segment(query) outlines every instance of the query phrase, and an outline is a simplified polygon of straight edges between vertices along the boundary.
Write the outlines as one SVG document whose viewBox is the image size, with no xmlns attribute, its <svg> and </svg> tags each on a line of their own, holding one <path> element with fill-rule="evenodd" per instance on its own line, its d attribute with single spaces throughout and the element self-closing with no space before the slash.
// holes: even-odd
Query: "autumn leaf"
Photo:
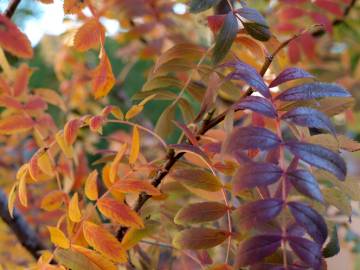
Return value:
<svg viewBox="0 0 360 270">
<path fill-rule="evenodd" d="M 65 124 L 64 129 L 64 136 L 65 142 L 67 145 L 71 145 L 75 142 L 77 135 L 79 128 L 80 130 L 81 125 L 81 121 L 78 119 L 72 119 Z"/>
<path fill-rule="evenodd" d="M 69 269 L 74 270 L 103 270 L 99 267 L 94 263 L 86 256 L 81 253 L 75 251 L 71 249 L 63 249 L 59 248 L 54 251 L 54 256 L 57 262 L 65 266 Z M 45 268 L 48 269 L 54 269 L 52 268 Z"/>
<path fill-rule="evenodd" d="M 125 153 L 127 149 L 127 145 L 126 143 L 122 145 L 121 146 L 114 159 L 110 166 L 109 176 L 110 178 L 110 182 L 113 183 L 114 183 L 117 177 L 118 167 L 119 169 L 119 164 Z"/>
<path fill-rule="evenodd" d="M 101 57 L 99 65 L 93 71 L 92 78 L 93 76 L 92 85 L 93 89 L 93 93 L 96 99 L 102 98 L 103 97 L 107 95 L 114 85 L 116 81 L 112 70 L 112 67 L 107 55 L 104 50 L 103 50 L 101 54 Z"/>
<path fill-rule="evenodd" d="M 89 245 L 102 254 L 116 262 L 122 263 L 127 261 L 127 257 L 125 251 L 121 245 L 116 238 L 105 229 L 101 226 L 100 226 L 86 220 L 83 225 L 83 230 L 84 236 Z"/>
<path fill-rule="evenodd" d="M 90 49 L 91 48 L 95 48 L 99 46 L 101 41 L 104 41 L 105 37 L 105 29 L 101 23 L 96 19 L 90 19 L 84 24 L 79 28 L 74 38 L 74 47 L 79 51 L 83 52 Z"/>
<path fill-rule="evenodd" d="M 18 28 L 13 22 L 4 15 L 0 14 L 0 46 L 5 50 L 16 56 L 24 58 L 31 58 L 33 55 L 33 51 L 29 40 Z"/>
<path fill-rule="evenodd" d="M 85 6 L 85 5 L 84 1 L 74 0 L 64 0 L 63 9 L 65 14 L 74 14 L 80 12 Z"/>
<path fill-rule="evenodd" d="M 11 217 L 11 218 L 15 217 L 13 215 L 15 202 L 16 200 L 16 188 L 18 187 L 18 183 L 15 183 L 12 187 L 9 193 L 8 198 L 8 210 Z"/>
<path fill-rule="evenodd" d="M 40 207 L 46 211 L 53 211 L 59 208 L 61 208 L 60 207 L 64 201 L 64 197 L 67 195 L 62 191 L 59 190 L 55 190 L 48 193 L 42 198 L 41 202 Z"/>
<path fill-rule="evenodd" d="M 7 117 L 0 120 L 0 134 L 6 135 L 10 135 L 18 133 L 25 132 L 31 129 L 34 125 L 34 124 L 33 120 L 29 117 L 24 115 L 16 114 L 17 115 L 12 115 Z"/>
<path fill-rule="evenodd" d="M 129 227 L 142 228 L 144 225 L 140 216 L 128 206 L 126 204 L 118 202 L 116 200 L 108 198 L 101 198 L 97 203 L 98 208 L 103 215 L 109 218 L 116 223 Z"/>
<path fill-rule="evenodd" d="M 74 153 L 72 145 L 68 145 L 65 140 L 64 135 L 62 131 L 60 131 L 56 133 L 55 136 L 56 141 L 60 148 L 63 152 L 67 158 L 72 158 L 74 154 L 73 155 L 73 151 Z"/>
<path fill-rule="evenodd" d="M 157 196 L 161 195 L 161 192 L 155 187 L 152 184 L 145 180 L 129 179 L 123 179 L 125 180 L 120 180 L 116 181 L 112 188 L 114 190 L 125 193 L 137 193 L 144 192 L 152 196 Z"/>
<path fill-rule="evenodd" d="M 91 200 L 97 200 L 98 196 L 97 178 L 98 174 L 97 170 L 93 170 L 89 175 L 86 180 L 85 183 L 85 193 L 87 197 Z"/>
<path fill-rule="evenodd" d="M 70 241 L 60 229 L 56 227 L 48 226 L 47 225 L 48 230 L 49 230 L 51 242 L 57 246 L 62 248 L 67 249 L 70 247 Z"/>
<path fill-rule="evenodd" d="M 70 220 L 74 222 L 80 222 L 81 218 L 81 214 L 80 210 L 79 205 L 78 193 L 76 192 L 71 199 L 69 204 L 68 213 Z"/>
<path fill-rule="evenodd" d="M 77 245 L 72 245 L 71 248 L 76 251 L 86 256 L 87 257 L 95 264 L 101 269 L 108 270 L 117 270 L 117 268 L 114 263 L 105 257 L 100 255 L 99 253 L 93 250 L 85 248 L 81 246 Z"/>
<path fill-rule="evenodd" d="M 132 141 L 131 150 L 129 158 L 129 163 L 133 165 L 136 161 L 138 157 L 140 149 L 140 137 L 139 132 L 137 126 L 134 126 L 133 131 Z"/>
<path fill-rule="evenodd" d="M 27 194 L 27 190 L 26 177 L 27 173 L 24 173 L 24 174 L 20 179 L 19 183 L 18 192 L 20 202 L 23 206 L 27 207 L 28 203 Z"/>
</svg>

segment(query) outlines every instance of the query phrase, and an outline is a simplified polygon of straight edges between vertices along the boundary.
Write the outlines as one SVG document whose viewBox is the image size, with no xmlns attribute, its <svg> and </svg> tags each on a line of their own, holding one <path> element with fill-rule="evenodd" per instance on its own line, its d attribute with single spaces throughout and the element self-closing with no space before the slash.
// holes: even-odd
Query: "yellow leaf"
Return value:
<svg viewBox="0 0 360 270">
<path fill-rule="evenodd" d="M 12 187 L 9 193 L 8 198 L 8 210 L 11 217 L 12 218 L 13 218 L 14 204 L 15 204 L 16 194 L 15 192 L 18 185 L 18 183 L 15 183 Z"/>
<path fill-rule="evenodd" d="M 60 131 L 56 133 L 55 138 L 57 143 L 67 158 L 72 158 L 73 156 L 73 149 L 72 145 L 68 145 L 65 141 L 63 133 Z"/>
<path fill-rule="evenodd" d="M 85 238 L 89 245 L 102 254 L 116 262 L 122 263 L 127 261 L 126 253 L 122 246 L 115 237 L 102 227 L 86 220 L 83 224 L 83 233 Z"/>
<path fill-rule="evenodd" d="M 48 103 L 58 107 L 63 111 L 66 111 L 66 107 L 65 103 L 62 98 L 55 90 L 44 88 L 39 88 L 35 90 L 34 91 L 37 96 L 39 96 Z"/>
<path fill-rule="evenodd" d="M 98 99 L 103 97 L 107 95 L 114 85 L 116 80 L 113 73 L 111 64 L 105 52 L 103 50 L 99 64 L 93 72 L 92 78 L 93 77 L 92 83 L 93 91 L 95 98 Z"/>
<path fill-rule="evenodd" d="M 23 206 L 27 207 L 28 203 L 27 199 L 27 195 L 26 178 L 26 174 L 24 174 L 20 179 L 19 184 L 19 188 L 18 193 L 20 201 L 20 202 Z"/>
<path fill-rule="evenodd" d="M 63 202 L 64 200 L 64 196 L 66 195 L 63 191 L 57 190 L 53 191 L 51 191 L 51 192 L 45 195 L 41 201 L 40 207 L 46 211 L 53 211 L 59 208 Z"/>
<path fill-rule="evenodd" d="M 91 200 L 97 200 L 98 196 L 97 179 L 98 174 L 97 170 L 93 170 L 89 175 L 86 180 L 85 185 L 85 195 Z"/>
<path fill-rule="evenodd" d="M 101 255 L 97 252 L 93 250 L 85 248 L 81 246 L 77 245 L 72 245 L 72 249 L 73 249 L 89 258 L 90 260 L 102 269 L 107 270 L 116 270 L 117 268 L 117 266 L 112 262 L 105 257 Z"/>
<path fill-rule="evenodd" d="M 132 143 L 131 150 L 129 158 L 129 162 L 130 164 L 134 164 L 136 161 L 138 157 L 140 149 L 140 139 L 139 132 L 137 126 L 134 126 L 133 130 Z"/>
<path fill-rule="evenodd" d="M 112 163 L 111 163 L 109 175 L 111 184 L 112 183 L 114 183 L 117 177 L 117 175 L 119 164 L 127 149 L 127 145 L 126 143 L 122 145 L 116 155 Z"/>
<path fill-rule="evenodd" d="M 56 227 L 48 226 L 46 227 L 48 228 L 50 235 L 50 239 L 53 244 L 62 248 L 66 249 L 70 248 L 70 241 L 61 230 Z"/>
<path fill-rule="evenodd" d="M 79 206 L 78 193 L 76 192 L 71 199 L 69 205 L 68 214 L 71 221 L 76 222 L 80 222 L 81 220 L 81 214 Z"/>
<path fill-rule="evenodd" d="M 145 106 L 140 105 L 136 104 L 138 105 L 133 105 L 128 111 L 125 116 L 125 119 L 128 120 L 136 116 L 140 113 L 141 113 L 144 107 Z"/>
<path fill-rule="evenodd" d="M 99 267 L 95 264 L 86 256 L 81 253 L 74 251 L 76 250 L 69 249 L 65 249 L 57 248 L 54 252 L 54 256 L 57 262 L 62 265 L 66 267 L 66 269 L 77 270 L 104 270 Z M 47 267 L 46 270 L 48 269 Z"/>
<path fill-rule="evenodd" d="M 129 227 L 141 228 L 144 226 L 141 217 L 137 213 L 124 203 L 120 203 L 113 199 L 107 198 L 102 198 L 98 201 L 97 206 L 101 213 L 108 218 L 110 218 L 113 222 Z"/>
<path fill-rule="evenodd" d="M 54 174 L 54 169 L 52 165 L 52 163 L 49 156 L 48 152 L 43 152 L 43 153 L 39 155 L 38 160 L 38 165 L 41 171 L 46 174 L 50 176 L 53 176 Z"/>
</svg>

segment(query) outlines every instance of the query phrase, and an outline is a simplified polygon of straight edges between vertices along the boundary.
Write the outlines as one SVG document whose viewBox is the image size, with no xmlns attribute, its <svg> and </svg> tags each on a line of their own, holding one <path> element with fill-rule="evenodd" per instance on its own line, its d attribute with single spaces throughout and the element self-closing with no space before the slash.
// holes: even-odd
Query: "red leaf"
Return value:
<svg viewBox="0 0 360 270">
<path fill-rule="evenodd" d="M 5 16 L 0 14 L 0 46 L 5 50 L 19 57 L 26 58 L 31 58 L 33 55 L 33 51 L 29 40 L 18 28 L 14 23 Z"/>
</svg>

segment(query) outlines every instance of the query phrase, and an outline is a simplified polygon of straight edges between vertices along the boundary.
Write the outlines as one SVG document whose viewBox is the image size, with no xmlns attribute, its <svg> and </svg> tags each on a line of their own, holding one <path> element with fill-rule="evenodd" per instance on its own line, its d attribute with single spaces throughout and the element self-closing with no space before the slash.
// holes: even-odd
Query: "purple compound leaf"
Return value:
<svg viewBox="0 0 360 270">
<path fill-rule="evenodd" d="M 261 93 L 264 97 L 269 98 L 271 97 L 270 92 L 268 87 L 264 82 L 262 76 L 258 73 L 256 69 L 249 65 L 237 59 L 236 61 L 232 61 L 221 66 L 224 67 L 234 67 L 235 69 L 233 72 L 228 75 L 228 78 L 236 80 L 240 80 L 244 81 L 251 87 L 255 90 Z"/>
<path fill-rule="evenodd" d="M 313 83 L 309 83 L 300 85 L 286 90 L 280 94 L 276 98 L 277 100 L 286 101 L 311 100 L 312 99 L 328 97 L 349 97 L 351 96 L 349 92 L 340 86 L 336 84 L 315 82 Z"/>
<path fill-rule="evenodd" d="M 280 167 L 275 164 L 271 163 L 255 163 L 245 165 L 238 170 L 233 179 L 233 190 L 235 194 L 245 189 L 253 188 L 257 186 L 263 186 L 272 184 L 279 180 L 283 173 Z"/>
<path fill-rule="evenodd" d="M 327 225 L 326 224 L 323 217 L 313 209 L 306 204 L 299 202 L 290 202 L 287 204 L 293 217 L 294 217 L 297 223 L 303 227 L 306 231 L 317 243 L 321 245 L 325 242 L 328 235 Z"/>
<path fill-rule="evenodd" d="M 271 82 L 269 86 L 270 88 L 275 87 L 286 82 L 298 79 L 309 78 L 314 78 L 314 76 L 300 68 L 295 67 L 291 67 L 284 70 Z"/>
<path fill-rule="evenodd" d="M 267 222 L 273 219 L 280 213 L 282 209 L 284 204 L 283 200 L 277 199 L 264 199 L 266 200 L 261 200 L 244 204 L 239 207 L 236 211 L 239 218 L 240 227 L 247 229 Z"/>
<path fill-rule="evenodd" d="M 297 191 L 307 196 L 320 202 L 324 202 L 324 200 L 321 191 L 317 182 L 314 176 L 309 172 L 305 170 L 299 169 L 297 170 L 291 170 L 286 172 L 286 176 L 287 178 L 295 188 Z"/>
<path fill-rule="evenodd" d="M 288 242 L 290 246 L 296 255 L 304 262 L 316 270 L 320 270 L 321 268 L 321 261 L 322 257 L 321 252 L 321 247 L 316 243 L 307 239 L 301 237 L 289 236 L 291 237 L 287 237 Z"/>
<path fill-rule="evenodd" d="M 242 150 L 257 149 L 266 150 L 274 148 L 281 144 L 282 141 L 280 139 L 276 134 L 267 129 L 259 127 L 249 126 L 248 127 L 238 128 L 234 129 L 234 130 L 230 136 L 229 141 L 230 143 L 228 147 L 228 152 L 232 152 L 236 150 Z"/>
<path fill-rule="evenodd" d="M 329 118 L 323 113 L 315 109 L 310 108 L 306 107 L 298 107 L 282 115 L 281 119 L 284 120 L 288 120 L 292 122 L 297 125 L 306 127 L 322 129 L 326 130 L 336 136 L 336 132 Z"/>
<path fill-rule="evenodd" d="M 319 145 L 293 141 L 294 142 L 287 142 L 285 145 L 295 156 L 309 164 L 316 167 L 327 171 L 331 173 L 336 176 L 340 180 L 345 180 L 346 175 L 347 171 L 346 164 L 342 157 L 338 154 L 326 148 Z"/>
<path fill-rule="evenodd" d="M 277 113 L 272 103 L 267 99 L 257 96 L 248 96 L 246 98 L 234 105 L 234 109 L 237 110 L 241 110 L 248 109 L 266 116 L 271 118 L 275 118 L 277 117 Z"/>
<path fill-rule="evenodd" d="M 257 263 L 266 257 L 272 254 L 280 247 L 282 238 L 281 235 L 260 235 L 246 240 L 240 243 L 236 256 L 235 269 L 238 269 L 240 267 Z"/>
</svg>

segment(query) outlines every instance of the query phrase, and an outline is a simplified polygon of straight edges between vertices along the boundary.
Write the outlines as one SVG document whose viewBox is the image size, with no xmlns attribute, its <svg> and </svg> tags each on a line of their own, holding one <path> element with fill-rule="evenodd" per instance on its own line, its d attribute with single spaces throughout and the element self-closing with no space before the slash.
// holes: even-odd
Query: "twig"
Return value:
<svg viewBox="0 0 360 270">
<path fill-rule="evenodd" d="M 14 14 L 17 8 L 21 1 L 22 0 L 12 0 L 9 4 L 6 10 L 5 9 L 4 15 L 9 18 L 13 18 L 12 17 Z"/>
<path fill-rule="evenodd" d="M 29 225 L 19 211 L 15 207 L 13 214 L 13 219 L 10 215 L 8 209 L 8 202 L 6 194 L 0 189 L 0 216 L 5 223 L 10 227 L 15 234 L 17 238 L 20 242 L 31 254 L 36 260 L 40 257 L 39 251 L 46 249 L 46 248 L 36 233 Z"/>
</svg>

